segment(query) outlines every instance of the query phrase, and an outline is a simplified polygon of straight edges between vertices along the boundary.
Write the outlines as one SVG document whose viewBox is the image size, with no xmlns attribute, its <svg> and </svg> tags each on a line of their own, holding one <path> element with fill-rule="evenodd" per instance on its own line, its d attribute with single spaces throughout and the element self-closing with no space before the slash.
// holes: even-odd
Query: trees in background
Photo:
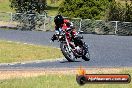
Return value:
<svg viewBox="0 0 132 88">
<path fill-rule="evenodd" d="M 103 19 L 113 21 L 113 20 L 124 21 L 128 21 L 132 22 L 132 0 L 130 5 L 130 0 L 128 4 L 127 0 L 125 4 L 122 4 L 118 3 L 114 0 L 66 0 L 60 5 L 59 9 L 59 13 L 63 15 L 63 16 L 70 17 L 77 17 L 85 19 L 87 18 L 88 19 L 94 19 L 98 20 L 99 19 Z"/>
<path fill-rule="evenodd" d="M 107 20 L 114 21 L 125 21 L 132 22 L 132 0 L 130 4 L 130 1 L 128 4 L 127 0 L 124 5 L 120 3 L 118 3 L 113 0 L 110 4 L 109 9 L 107 15 Z"/>
<path fill-rule="evenodd" d="M 108 5 L 110 1 L 111 0 L 66 0 L 60 5 L 59 9 L 59 13 L 65 16 L 72 17 L 88 18 L 89 19 L 101 19 L 104 15 L 108 6 Z"/>
<path fill-rule="evenodd" d="M 60 0 L 50 0 L 51 4 L 55 3 Z"/>
<path fill-rule="evenodd" d="M 11 4 L 11 6 L 10 4 L 11 8 L 15 9 L 16 13 L 17 13 L 19 14 L 15 14 L 13 17 L 15 21 L 16 20 L 19 22 L 18 27 L 19 30 L 34 30 L 37 28 L 35 27 L 39 25 L 39 28 L 43 23 L 44 21 L 45 20 L 40 17 L 38 17 L 39 14 L 43 14 L 44 13 L 45 15 L 45 11 L 44 11 L 46 8 L 46 0 L 10 0 Z"/>
<path fill-rule="evenodd" d="M 24 13 L 25 12 L 33 13 L 36 12 L 41 13 L 45 10 L 46 6 L 46 0 L 10 0 L 11 4 L 11 6 L 10 4 L 11 8 L 15 9 L 16 12 Z"/>
<path fill-rule="evenodd" d="M 113 20 L 124 21 L 128 21 L 132 22 L 132 1 L 130 0 L 129 3 L 126 1 L 126 3 L 124 4 L 117 3 L 115 0 L 64 0 L 59 7 L 58 12 L 64 16 L 69 17 L 77 17 L 85 19 L 97 19 L 95 20 L 103 19 L 113 21 Z M 25 13 L 23 12 L 34 13 L 36 12 L 42 14 L 46 8 L 47 5 L 46 0 L 10 0 L 11 4 L 11 7 L 17 11 L 15 12 Z M 54 3 L 56 1 L 60 1 L 58 0 L 49 0 Z"/>
</svg>

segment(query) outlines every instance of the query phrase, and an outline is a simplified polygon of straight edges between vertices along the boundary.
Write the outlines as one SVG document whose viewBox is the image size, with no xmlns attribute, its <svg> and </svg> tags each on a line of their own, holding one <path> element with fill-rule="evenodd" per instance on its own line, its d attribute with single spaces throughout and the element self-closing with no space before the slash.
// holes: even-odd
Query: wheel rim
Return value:
<svg viewBox="0 0 132 88">
<path fill-rule="evenodd" d="M 90 55 L 88 51 L 85 56 L 89 59 L 90 59 Z"/>
<path fill-rule="evenodd" d="M 75 61 L 75 57 L 73 53 L 74 52 L 70 52 L 68 55 L 71 59 L 71 60 Z"/>
<path fill-rule="evenodd" d="M 69 51 L 67 45 L 63 45 L 64 50 L 65 48 L 65 52 L 66 52 L 68 57 L 73 61 L 75 61 L 75 57 L 72 51 Z"/>
</svg>

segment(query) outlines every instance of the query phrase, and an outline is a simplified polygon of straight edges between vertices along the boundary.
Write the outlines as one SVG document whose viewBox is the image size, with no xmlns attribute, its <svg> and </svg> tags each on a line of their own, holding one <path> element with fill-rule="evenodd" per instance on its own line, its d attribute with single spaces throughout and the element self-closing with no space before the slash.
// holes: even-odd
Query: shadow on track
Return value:
<svg viewBox="0 0 132 88">
<path fill-rule="evenodd" d="M 78 63 L 76 62 L 83 62 L 81 61 L 77 61 L 71 62 L 64 60 L 59 62 L 62 63 L 76 63 L 74 62 Z"/>
</svg>

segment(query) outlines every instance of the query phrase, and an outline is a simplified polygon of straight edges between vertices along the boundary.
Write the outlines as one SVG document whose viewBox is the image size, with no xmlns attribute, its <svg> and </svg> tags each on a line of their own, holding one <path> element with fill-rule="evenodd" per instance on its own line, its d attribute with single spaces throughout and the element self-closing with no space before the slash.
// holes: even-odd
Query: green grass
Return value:
<svg viewBox="0 0 132 88">
<path fill-rule="evenodd" d="M 54 16 L 58 14 L 58 9 L 59 5 L 63 2 L 63 0 L 59 0 L 55 3 L 51 3 L 50 0 L 47 0 L 47 4 L 48 6 L 47 10 L 46 10 L 49 16 Z"/>
<path fill-rule="evenodd" d="M 126 84 L 86 84 L 83 86 L 79 86 L 76 81 L 76 76 L 74 75 L 59 75 L 61 74 L 55 75 L 56 74 L 52 75 L 54 74 L 50 75 L 45 75 L 36 77 L 22 78 L 18 78 L 5 80 L 1 80 L 0 83 L 0 88 L 132 88 L 132 83 Z M 119 73 L 126 73 L 132 75 L 132 70 L 126 70 L 122 72 Z"/>
<path fill-rule="evenodd" d="M 0 42 L 0 63 L 15 62 L 27 61 L 36 60 L 42 60 L 49 59 L 58 58 L 62 57 L 61 51 L 59 49 L 50 47 L 48 46 L 42 46 L 32 45 L 20 44 L 11 42 L 1 41 Z"/>
<path fill-rule="evenodd" d="M 10 4 L 9 0 L 0 0 L 0 12 L 14 12 L 14 10 L 10 8 Z"/>
<path fill-rule="evenodd" d="M 59 0 L 55 3 L 51 3 L 50 0 L 47 0 L 47 3 L 48 7 L 46 11 L 48 14 L 48 16 L 55 16 L 58 12 L 58 7 L 63 0 Z M 10 4 L 9 0 L 0 0 L 0 12 L 15 12 L 14 10 L 10 8 Z M 0 14 L 1 14 L 2 13 L 0 13 Z"/>
</svg>

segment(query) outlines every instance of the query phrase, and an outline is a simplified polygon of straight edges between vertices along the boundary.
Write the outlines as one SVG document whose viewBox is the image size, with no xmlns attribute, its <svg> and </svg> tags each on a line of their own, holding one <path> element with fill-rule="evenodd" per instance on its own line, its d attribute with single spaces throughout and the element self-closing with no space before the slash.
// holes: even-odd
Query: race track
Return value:
<svg viewBox="0 0 132 88">
<path fill-rule="evenodd" d="M 87 67 L 131 67 L 132 65 L 132 36 L 124 36 L 106 35 L 100 35 L 84 34 L 84 40 L 90 47 L 89 49 L 91 57 L 91 60 L 87 62 L 82 60 L 81 58 L 79 59 L 75 62 L 67 62 L 64 58 L 59 60 L 53 61 L 34 62 L 29 63 L 25 63 L 9 64 L 10 65 L 4 64 L 0 64 L 0 69 L 13 69 L 17 68 L 21 69 L 28 68 L 75 68 L 80 66 Z M 39 32 L 33 31 L 24 31 L 6 30 L 0 30 L 0 40 L 4 40 L 15 41 L 25 43 L 35 44 L 42 45 L 46 45 L 50 46 L 59 47 L 59 43 L 57 42 L 50 44 L 50 39 L 53 34 L 53 32 L 43 32 L 37 31 Z"/>
</svg>

